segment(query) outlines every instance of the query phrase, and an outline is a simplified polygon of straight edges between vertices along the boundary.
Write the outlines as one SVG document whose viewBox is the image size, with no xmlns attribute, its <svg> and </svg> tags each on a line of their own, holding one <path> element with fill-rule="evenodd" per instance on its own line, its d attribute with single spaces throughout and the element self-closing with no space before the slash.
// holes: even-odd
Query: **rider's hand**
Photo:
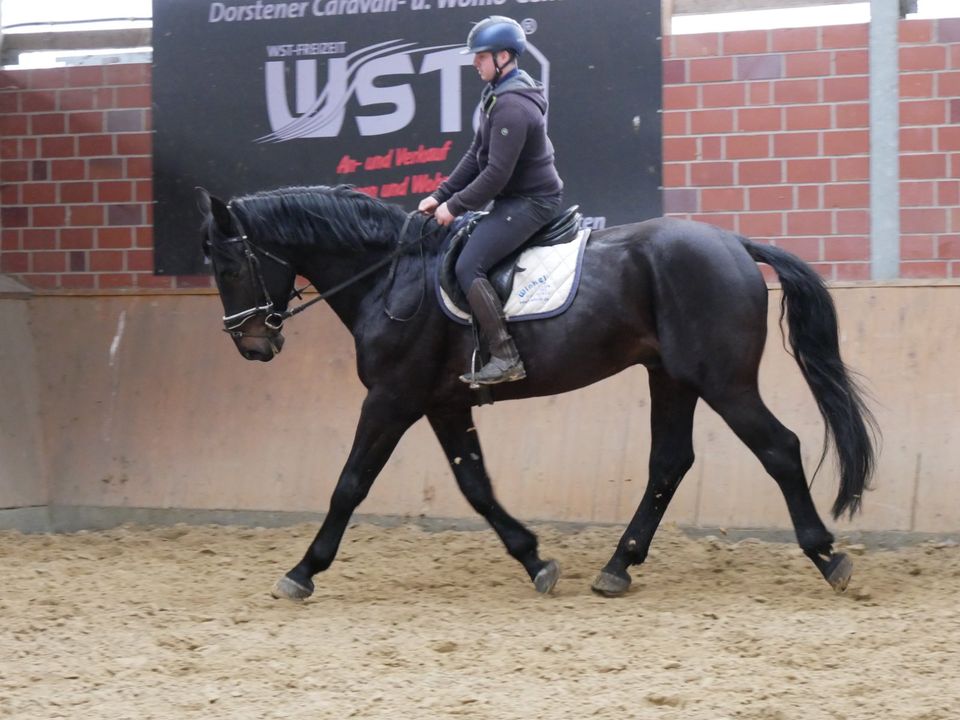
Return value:
<svg viewBox="0 0 960 720">
<path fill-rule="evenodd" d="M 434 214 L 436 221 L 443 226 L 448 226 L 454 221 L 455 217 L 449 210 L 446 201 L 437 207 Z"/>
<path fill-rule="evenodd" d="M 429 215 L 434 213 L 439 204 L 437 199 L 432 196 L 428 196 L 421 200 L 418 206 L 418 211 Z"/>
</svg>

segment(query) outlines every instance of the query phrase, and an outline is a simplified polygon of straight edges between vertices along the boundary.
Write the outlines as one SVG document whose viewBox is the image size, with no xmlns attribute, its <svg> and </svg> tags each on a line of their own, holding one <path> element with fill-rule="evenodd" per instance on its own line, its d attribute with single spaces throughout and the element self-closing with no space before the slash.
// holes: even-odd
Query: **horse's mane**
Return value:
<svg viewBox="0 0 960 720">
<path fill-rule="evenodd" d="M 398 233 L 406 216 L 400 207 L 388 204 L 358 191 L 347 185 L 329 186 L 287 187 L 255 193 L 231 199 L 231 207 L 249 236 L 266 241 L 292 245 L 322 242 L 332 251 L 355 252 L 386 249 L 395 245 Z"/>
</svg>

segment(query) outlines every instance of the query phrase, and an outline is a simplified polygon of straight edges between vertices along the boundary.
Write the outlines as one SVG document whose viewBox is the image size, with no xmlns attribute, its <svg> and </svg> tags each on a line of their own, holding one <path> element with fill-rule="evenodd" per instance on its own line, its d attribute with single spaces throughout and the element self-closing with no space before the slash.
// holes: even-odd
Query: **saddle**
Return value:
<svg viewBox="0 0 960 720">
<path fill-rule="evenodd" d="M 582 218 L 578 205 L 574 205 L 562 212 L 536 232 L 520 247 L 502 260 L 487 274 L 502 303 L 506 303 L 511 293 L 515 274 L 524 269 L 519 267 L 518 261 L 523 252 L 533 247 L 543 247 L 560 245 L 573 241 L 578 235 Z M 467 213 L 456 222 L 450 239 L 448 248 L 441 259 L 438 271 L 440 286 L 455 306 L 468 315 L 470 310 L 466 297 L 457 280 L 455 270 L 457 260 L 471 232 L 487 213 L 476 211 Z"/>
</svg>

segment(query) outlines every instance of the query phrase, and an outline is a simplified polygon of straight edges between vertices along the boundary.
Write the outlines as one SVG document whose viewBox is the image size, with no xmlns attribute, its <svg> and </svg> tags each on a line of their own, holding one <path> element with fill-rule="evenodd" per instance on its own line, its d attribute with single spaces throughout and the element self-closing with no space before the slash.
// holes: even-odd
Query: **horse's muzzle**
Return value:
<svg viewBox="0 0 960 720">
<path fill-rule="evenodd" d="M 252 361 L 268 362 L 281 352 L 285 340 L 283 335 L 279 332 L 260 336 L 247 335 L 234 339 L 238 350 L 245 359 Z"/>
</svg>

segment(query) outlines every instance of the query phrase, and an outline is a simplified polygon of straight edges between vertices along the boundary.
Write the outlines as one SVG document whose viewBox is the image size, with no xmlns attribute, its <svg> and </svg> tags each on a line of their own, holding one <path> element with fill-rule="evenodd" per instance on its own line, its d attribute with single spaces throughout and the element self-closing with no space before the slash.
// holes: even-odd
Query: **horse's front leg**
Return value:
<svg viewBox="0 0 960 720">
<path fill-rule="evenodd" d="M 538 541 L 534 534 L 505 510 L 496 499 L 484 465 L 479 441 L 470 407 L 446 410 L 428 414 L 428 419 L 450 463 L 460 489 L 474 510 L 481 514 L 502 540 L 509 554 L 522 564 L 533 582 L 538 593 L 549 593 L 559 579 L 560 569 L 555 560 L 542 560 L 538 553 Z"/>
<path fill-rule="evenodd" d="M 358 505 L 364 500 L 376 478 L 404 433 L 421 415 L 407 410 L 399 409 L 388 399 L 371 390 L 364 403 L 351 451 L 332 495 L 328 512 L 318 532 L 302 560 L 275 584 L 272 593 L 274 597 L 301 600 L 310 596 L 315 588 L 311 577 L 331 566 L 350 518 Z"/>
</svg>

